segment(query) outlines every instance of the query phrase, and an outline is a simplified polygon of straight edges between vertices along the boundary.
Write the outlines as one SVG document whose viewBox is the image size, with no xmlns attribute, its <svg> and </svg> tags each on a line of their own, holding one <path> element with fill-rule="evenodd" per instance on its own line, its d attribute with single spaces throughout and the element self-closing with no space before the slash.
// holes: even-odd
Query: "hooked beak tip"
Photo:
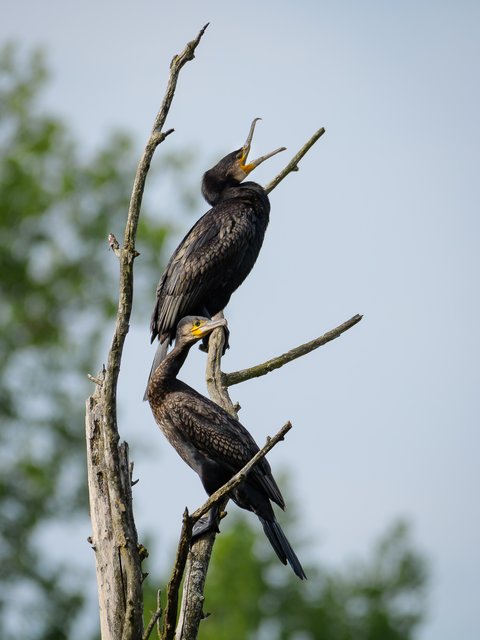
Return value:
<svg viewBox="0 0 480 640">
<path fill-rule="evenodd" d="M 250 149 L 250 147 L 254 132 L 256 124 L 261 118 L 257 117 L 252 121 L 249 133 L 247 137 L 247 139 L 243 147 L 245 149 Z"/>
<path fill-rule="evenodd" d="M 242 157 L 240 163 L 242 170 L 248 175 L 252 170 L 258 166 L 263 162 L 279 152 L 286 150 L 286 148 L 282 147 L 263 156 L 251 162 L 247 163 L 247 158 L 250 151 L 251 144 L 256 124 L 261 118 L 257 116 L 252 122 L 248 136 L 246 141 L 242 148 Z"/>
<path fill-rule="evenodd" d="M 221 319 L 213 320 L 209 321 L 203 328 L 205 332 L 210 332 L 219 327 L 223 327 L 227 325 L 227 320 L 224 318 L 219 318 Z"/>
</svg>

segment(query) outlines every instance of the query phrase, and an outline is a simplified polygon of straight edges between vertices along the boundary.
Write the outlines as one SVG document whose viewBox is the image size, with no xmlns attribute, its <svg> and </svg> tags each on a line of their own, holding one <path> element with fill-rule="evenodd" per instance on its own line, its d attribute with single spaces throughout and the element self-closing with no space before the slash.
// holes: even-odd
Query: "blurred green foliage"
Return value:
<svg viewBox="0 0 480 640">
<path fill-rule="evenodd" d="M 283 525 L 306 570 L 308 581 L 301 583 L 289 568 L 281 565 L 253 517 L 237 513 L 217 538 L 207 579 L 204 610 L 209 615 L 201 623 L 199 640 L 412 640 L 425 616 L 426 604 L 427 564 L 424 556 L 414 549 L 407 525 L 401 521 L 392 525 L 378 541 L 366 561 L 351 564 L 341 571 L 319 566 L 309 560 L 308 546 L 298 544 L 287 523 Z M 155 610 L 154 594 L 148 590 L 145 601 L 145 613 Z"/>
</svg>

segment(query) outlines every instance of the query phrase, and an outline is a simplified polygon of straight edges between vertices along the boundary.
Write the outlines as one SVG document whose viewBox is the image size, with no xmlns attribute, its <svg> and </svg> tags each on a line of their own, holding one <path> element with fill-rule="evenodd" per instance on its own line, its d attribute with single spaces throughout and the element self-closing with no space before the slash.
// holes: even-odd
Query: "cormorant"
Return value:
<svg viewBox="0 0 480 640">
<path fill-rule="evenodd" d="M 219 406 L 178 379 L 177 376 L 193 344 L 207 336 L 217 327 L 223 327 L 226 323 L 225 319 L 215 320 L 189 315 L 179 322 L 174 347 L 162 361 L 153 373 L 148 385 L 148 400 L 157 423 L 167 439 L 184 461 L 198 474 L 207 493 L 211 495 L 237 473 L 258 452 L 259 448 L 250 433 L 235 419 Z M 230 496 L 237 505 L 256 514 L 262 524 L 264 531 L 277 555 L 283 564 L 289 563 L 299 579 L 307 578 L 302 566 L 275 517 L 271 501 L 285 509 L 285 502 L 272 475 L 270 465 L 264 457 L 252 469 L 244 482 L 231 492 Z M 204 523 L 194 529 L 194 534 L 199 535 L 217 524 L 218 512 L 212 514 L 205 527 Z"/>
<path fill-rule="evenodd" d="M 151 343 L 158 336 L 160 344 L 152 366 L 152 371 L 165 355 L 169 345 L 173 341 L 179 320 L 188 315 L 202 315 L 210 318 L 225 308 L 232 294 L 242 283 L 253 267 L 260 251 L 269 219 L 270 205 L 268 197 L 262 186 L 254 182 L 243 182 L 247 175 L 262 162 L 286 148 L 280 148 L 247 164 L 247 159 L 258 117 L 252 123 L 246 142 L 241 148 L 228 154 L 203 175 L 202 194 L 212 208 L 200 218 L 183 239 L 173 254 L 159 282 L 156 292 L 157 297 L 151 320 Z"/>
</svg>

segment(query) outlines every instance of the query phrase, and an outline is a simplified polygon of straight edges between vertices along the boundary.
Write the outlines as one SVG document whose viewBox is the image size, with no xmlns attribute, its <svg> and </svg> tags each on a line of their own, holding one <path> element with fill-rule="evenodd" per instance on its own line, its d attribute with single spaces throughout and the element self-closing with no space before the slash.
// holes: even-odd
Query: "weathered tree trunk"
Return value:
<svg viewBox="0 0 480 640">
<path fill-rule="evenodd" d="M 142 559 L 133 516 L 130 467 L 128 457 L 128 447 L 126 443 L 118 444 L 118 437 L 109 437 L 104 420 L 105 407 L 100 386 L 87 401 L 86 428 L 87 434 L 87 460 L 92 536 L 91 540 L 96 559 L 101 631 L 102 640 L 115 640 L 122 639 L 141 640 L 143 633 L 143 608 L 141 563 Z"/>
<path fill-rule="evenodd" d="M 141 561 L 144 554 L 138 544 L 133 515 L 130 468 L 126 443 L 120 444 L 116 413 L 116 391 L 124 342 L 128 331 L 133 299 L 133 263 L 138 254 L 135 249 L 136 234 L 147 173 L 156 147 L 174 130 L 162 131 L 172 102 L 179 74 L 184 65 L 192 59 L 205 30 L 206 25 L 194 40 L 188 43 L 183 51 L 174 57 L 170 65 L 170 74 L 164 98 L 136 172 L 125 229 L 122 248 L 112 234 L 109 238 L 109 244 L 119 259 L 120 267 L 119 299 L 115 328 L 106 366 L 97 378 L 90 377 L 96 384 L 95 393 L 87 400 L 86 425 L 88 480 L 92 526 L 92 545 L 96 555 L 97 582 L 99 593 L 101 640 L 141 640 L 143 636 L 143 610 Z"/>
</svg>

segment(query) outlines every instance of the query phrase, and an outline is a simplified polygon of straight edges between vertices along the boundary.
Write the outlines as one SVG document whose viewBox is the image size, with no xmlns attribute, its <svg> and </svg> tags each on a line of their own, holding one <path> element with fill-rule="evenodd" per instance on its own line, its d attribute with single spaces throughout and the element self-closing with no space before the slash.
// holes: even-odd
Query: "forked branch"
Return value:
<svg viewBox="0 0 480 640">
<path fill-rule="evenodd" d="M 322 127 L 314 133 L 312 137 L 308 140 L 291 160 L 277 176 L 269 183 L 264 188 L 268 195 L 289 173 L 299 171 L 298 163 L 325 132 L 325 129 Z"/>
<path fill-rule="evenodd" d="M 275 436 L 267 438 L 266 443 L 245 466 L 224 485 L 210 496 L 208 500 L 190 516 L 194 525 L 197 521 L 213 507 L 217 504 L 244 480 L 254 465 L 268 453 L 279 441 L 283 440 L 285 435 L 292 427 L 289 420 L 278 432 Z"/>
<path fill-rule="evenodd" d="M 362 319 L 362 315 L 357 314 L 347 321 L 319 337 L 301 345 L 296 347 L 281 355 L 273 358 L 263 363 L 236 372 L 220 374 L 223 387 L 229 387 L 246 381 L 253 378 L 262 376 L 298 358 L 307 354 L 316 349 L 337 338 L 343 333 L 357 324 Z"/>
<path fill-rule="evenodd" d="M 111 234 L 109 241 L 120 262 L 119 298 L 114 333 L 105 369 L 92 379 L 96 385 L 93 395 L 87 399 L 86 424 L 88 478 L 92 527 L 92 544 L 95 551 L 102 640 L 141 640 L 143 635 L 142 576 L 141 565 L 143 555 L 139 550 L 132 506 L 130 469 L 127 456 L 127 448 L 120 445 L 116 413 L 117 384 L 124 343 L 128 332 L 133 300 L 133 262 L 138 254 L 135 250 L 136 234 L 146 178 L 155 149 L 173 130 L 162 131 L 171 103 L 180 71 L 186 62 L 192 59 L 206 27 L 172 62 L 165 96 L 136 172 L 125 228 L 123 248 Z"/>
</svg>

